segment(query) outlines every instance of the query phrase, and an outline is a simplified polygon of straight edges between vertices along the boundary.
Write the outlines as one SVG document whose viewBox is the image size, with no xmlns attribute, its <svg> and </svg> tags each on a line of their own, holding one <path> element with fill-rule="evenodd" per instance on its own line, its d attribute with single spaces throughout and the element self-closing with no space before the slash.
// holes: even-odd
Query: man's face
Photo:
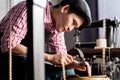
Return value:
<svg viewBox="0 0 120 80">
<path fill-rule="evenodd" d="M 59 16 L 59 19 L 58 19 L 56 24 L 56 28 L 58 32 L 63 32 L 70 31 L 74 28 L 79 28 L 79 26 L 81 26 L 83 24 L 84 20 L 82 17 L 80 17 L 73 13 L 69 14 L 61 14 L 63 15 Z"/>
<path fill-rule="evenodd" d="M 74 13 L 68 13 L 69 11 L 69 6 L 66 7 L 66 6 L 62 8 L 61 9 L 61 13 L 60 13 L 58 17 L 57 15 L 56 24 L 56 28 L 58 32 L 63 32 L 70 31 L 74 28 L 77 28 L 83 24 L 84 20 L 83 18 L 79 16 Z"/>
</svg>

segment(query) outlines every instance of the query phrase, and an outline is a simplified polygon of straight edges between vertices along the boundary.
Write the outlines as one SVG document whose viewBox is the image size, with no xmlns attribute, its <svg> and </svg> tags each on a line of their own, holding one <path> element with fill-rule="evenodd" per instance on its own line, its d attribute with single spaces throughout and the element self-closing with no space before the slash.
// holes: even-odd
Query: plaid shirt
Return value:
<svg viewBox="0 0 120 80">
<path fill-rule="evenodd" d="M 3 35 L 1 39 L 1 48 L 2 52 L 7 52 L 9 49 L 9 45 L 11 45 L 11 48 L 13 48 L 17 45 L 20 44 L 21 40 L 24 38 L 27 32 L 27 14 L 26 1 L 23 1 L 16 5 L 12 8 L 10 10 L 7 14 L 2 20 L 0 23 L 0 32 L 4 34 Z M 11 33 L 11 44 L 8 43 L 10 42 L 9 37 Z M 11 27 L 11 32 L 10 30 Z"/>
<path fill-rule="evenodd" d="M 44 20 L 45 28 L 52 33 L 55 33 L 53 37 L 51 37 L 50 41 L 49 39 L 49 44 L 51 51 L 51 52 L 56 53 L 67 53 L 66 47 L 65 43 L 64 32 L 59 33 L 59 32 L 56 31 L 55 26 L 53 26 L 51 17 L 50 12 L 50 6 L 52 5 L 51 2 L 48 2 L 45 10 L 45 16 Z"/>
<path fill-rule="evenodd" d="M 1 48 L 2 52 L 5 52 L 9 50 L 9 36 L 10 36 L 9 34 L 11 33 L 11 41 L 12 41 L 10 45 L 11 45 L 11 48 L 13 48 L 17 45 L 21 43 L 22 39 L 24 39 L 24 38 L 27 33 L 27 14 L 26 1 L 23 1 L 21 2 L 12 8 L 2 20 L 0 23 L 0 33 L 3 33 L 3 37 L 1 39 Z M 64 33 L 63 32 L 59 33 L 56 31 L 55 27 L 52 26 L 52 20 L 50 14 L 50 8 L 49 10 L 50 5 L 48 3 L 45 10 L 45 16 L 44 20 L 45 28 L 46 29 L 52 33 L 56 33 L 55 34 L 49 41 L 49 45 L 51 50 L 51 52 L 58 53 L 60 53 L 65 52 L 65 54 L 67 50 L 66 49 L 64 37 Z M 10 33 L 10 26 L 12 30 L 11 31 Z"/>
</svg>

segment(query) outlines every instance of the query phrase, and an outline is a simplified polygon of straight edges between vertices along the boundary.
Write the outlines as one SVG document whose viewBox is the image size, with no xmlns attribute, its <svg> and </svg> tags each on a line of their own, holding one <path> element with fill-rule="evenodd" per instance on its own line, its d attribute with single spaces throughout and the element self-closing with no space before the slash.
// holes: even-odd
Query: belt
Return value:
<svg viewBox="0 0 120 80">
<path fill-rule="evenodd" d="M 62 68 L 63 67 L 58 67 L 53 65 L 47 64 L 45 62 L 45 69 L 48 70 L 46 69 L 54 71 L 59 71 L 60 70 L 61 72 Z"/>
<path fill-rule="evenodd" d="M 27 56 L 22 56 L 12 55 L 12 59 L 20 61 L 27 61 Z M 9 59 L 9 55 L 5 53 L 0 53 L 0 59 L 7 60 Z"/>
</svg>

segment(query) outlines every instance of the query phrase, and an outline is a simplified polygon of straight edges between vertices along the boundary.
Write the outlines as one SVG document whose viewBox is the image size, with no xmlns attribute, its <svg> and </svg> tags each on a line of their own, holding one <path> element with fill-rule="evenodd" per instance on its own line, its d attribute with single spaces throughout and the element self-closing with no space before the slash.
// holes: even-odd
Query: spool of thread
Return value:
<svg viewBox="0 0 120 80">
<path fill-rule="evenodd" d="M 96 42 L 96 48 L 103 48 L 107 47 L 107 40 L 105 39 L 97 39 Z"/>
</svg>

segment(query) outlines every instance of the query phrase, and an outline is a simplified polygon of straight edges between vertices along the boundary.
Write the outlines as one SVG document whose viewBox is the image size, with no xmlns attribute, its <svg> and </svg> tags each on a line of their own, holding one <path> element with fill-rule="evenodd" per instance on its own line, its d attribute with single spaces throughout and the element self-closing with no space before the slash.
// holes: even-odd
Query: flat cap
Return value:
<svg viewBox="0 0 120 80">
<path fill-rule="evenodd" d="M 92 21 L 91 18 L 91 11 L 87 2 L 85 1 L 87 0 L 49 0 L 51 1 L 53 5 L 59 5 L 57 4 L 62 5 L 63 5 L 67 4 L 71 6 L 71 10 L 74 12 L 75 12 L 79 15 L 83 17 L 85 20 L 83 24 L 85 26 L 86 26 L 90 25 Z"/>
<path fill-rule="evenodd" d="M 83 25 L 87 26 L 91 24 L 92 21 L 91 16 L 91 11 L 89 6 L 87 2 L 85 1 L 87 0 L 69 0 L 72 4 L 71 5 L 76 9 L 74 10 L 78 11 L 78 14 L 82 16 L 85 20 L 84 24 Z"/>
<path fill-rule="evenodd" d="M 92 21 L 91 16 L 91 11 L 86 1 L 84 0 L 78 0 L 80 1 L 79 6 L 80 4 L 81 11 L 82 11 L 86 21 L 85 22 L 84 24 L 86 25 L 90 25 Z"/>
</svg>

